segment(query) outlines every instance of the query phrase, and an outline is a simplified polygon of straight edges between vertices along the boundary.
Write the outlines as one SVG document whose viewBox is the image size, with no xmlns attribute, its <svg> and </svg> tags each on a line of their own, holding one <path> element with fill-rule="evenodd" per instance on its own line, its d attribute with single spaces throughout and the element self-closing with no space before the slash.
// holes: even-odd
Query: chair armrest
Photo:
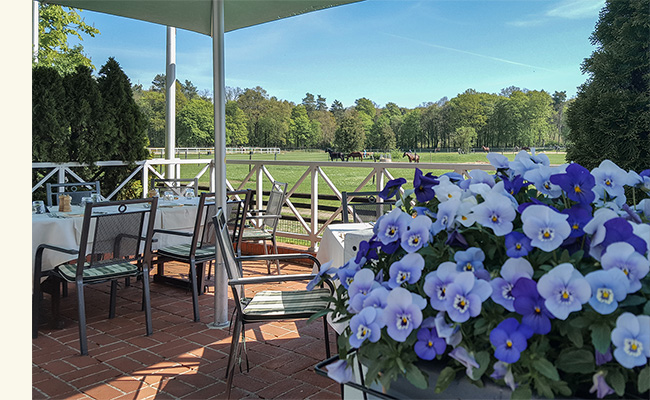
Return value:
<svg viewBox="0 0 650 400">
<path fill-rule="evenodd" d="M 280 218 L 283 216 L 281 215 L 266 215 L 266 214 L 264 215 L 254 216 L 246 217 L 245 220 L 250 220 L 269 219 L 273 219 Z"/>
<path fill-rule="evenodd" d="M 46 249 L 60 252 L 70 254 L 78 254 L 79 250 L 77 249 L 69 249 L 56 246 L 47 244 L 40 244 L 37 248 L 37 255 L 42 252 Z"/>
<path fill-rule="evenodd" d="M 180 236 L 191 237 L 194 235 L 193 232 L 176 231 L 172 230 L 158 229 L 154 229 L 154 234 L 158 233 L 165 234 L 177 235 Z"/>
<path fill-rule="evenodd" d="M 288 254 L 280 254 L 258 255 L 240 256 L 235 258 L 239 261 L 259 261 L 266 260 L 270 261 L 281 260 L 307 259 L 312 261 L 317 264 L 320 269 L 321 262 L 314 256 L 308 253 L 290 253 Z"/>
<path fill-rule="evenodd" d="M 294 274 L 290 275 L 278 275 L 255 277 L 248 277 L 228 280 L 228 285 L 241 285 L 258 284 L 276 282 L 296 281 L 305 280 L 310 280 L 317 276 L 316 274 Z"/>
</svg>

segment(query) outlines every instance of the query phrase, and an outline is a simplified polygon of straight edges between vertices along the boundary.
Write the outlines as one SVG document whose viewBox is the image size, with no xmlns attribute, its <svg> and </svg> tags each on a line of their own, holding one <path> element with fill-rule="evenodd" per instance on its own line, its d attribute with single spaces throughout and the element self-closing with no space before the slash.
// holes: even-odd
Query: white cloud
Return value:
<svg viewBox="0 0 650 400">
<path fill-rule="evenodd" d="M 549 17 L 555 17 L 571 19 L 591 18 L 598 14 L 605 4 L 605 0 L 563 0 L 555 7 L 547 11 L 545 15 Z"/>
</svg>

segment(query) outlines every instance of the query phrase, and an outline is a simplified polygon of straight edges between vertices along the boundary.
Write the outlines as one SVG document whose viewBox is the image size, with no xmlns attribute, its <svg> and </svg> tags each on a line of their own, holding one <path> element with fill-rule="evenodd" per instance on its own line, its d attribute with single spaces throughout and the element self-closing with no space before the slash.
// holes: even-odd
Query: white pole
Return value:
<svg viewBox="0 0 650 400">
<path fill-rule="evenodd" d="M 38 61 L 39 39 L 39 3 L 37 0 L 33 0 L 32 14 L 33 18 L 32 27 L 32 35 L 33 57 L 33 61 L 36 62 Z"/>
<path fill-rule="evenodd" d="M 224 0 L 212 0 L 212 6 L 213 71 L 214 101 L 214 136 L 215 140 L 214 163 L 215 171 L 214 186 L 217 206 L 222 207 L 225 212 L 226 198 L 225 131 L 225 74 L 224 51 Z M 226 274 L 221 253 L 218 250 L 214 278 L 215 320 L 213 327 L 228 326 L 228 297 L 227 293 L 228 287 Z"/>
<path fill-rule="evenodd" d="M 170 160 L 175 158 L 175 124 L 176 118 L 175 108 L 176 88 L 175 84 L 176 80 L 176 28 L 167 26 L 166 62 L 166 145 L 165 158 Z M 175 171 L 174 166 L 168 164 L 165 168 L 166 172 L 165 176 L 168 178 L 175 178 Z"/>
</svg>

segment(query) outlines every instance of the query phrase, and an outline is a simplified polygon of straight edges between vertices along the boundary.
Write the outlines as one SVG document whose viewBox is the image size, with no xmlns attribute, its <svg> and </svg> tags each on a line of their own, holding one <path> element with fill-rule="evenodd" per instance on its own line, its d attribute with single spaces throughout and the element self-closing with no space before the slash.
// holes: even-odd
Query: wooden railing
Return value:
<svg viewBox="0 0 650 400">
<path fill-rule="evenodd" d="M 282 212 L 290 220 L 296 221 L 298 232 L 278 231 L 278 236 L 288 238 L 307 241 L 311 248 L 315 248 L 325 228 L 333 222 L 340 222 L 341 206 L 341 189 L 328 175 L 324 170 L 328 168 L 344 168 L 363 169 L 365 178 L 355 183 L 354 191 L 369 190 L 381 190 L 388 180 L 401 176 L 411 180 L 416 166 L 425 172 L 432 170 L 452 171 L 465 175 L 472 169 L 495 170 L 490 164 L 408 163 L 396 162 L 343 162 L 320 161 L 316 162 L 260 160 L 256 161 L 242 160 L 227 160 L 226 165 L 249 165 L 249 172 L 245 177 L 235 177 L 227 174 L 227 190 L 236 190 L 249 188 L 255 191 L 254 208 L 260 209 L 264 207 L 264 182 L 271 182 L 275 180 L 273 170 L 278 167 L 290 167 L 294 174 L 300 177 L 294 182 L 288 182 L 288 195 Z M 155 167 L 171 165 L 177 177 L 201 179 L 206 173 L 209 177 L 208 190 L 213 191 L 215 167 L 213 159 L 154 159 L 135 162 L 128 177 L 115 188 L 111 188 L 108 199 L 114 199 L 119 191 L 131 180 L 141 180 L 144 195 L 148 192 L 148 186 L 152 176 L 164 177 Z M 87 166 L 79 163 L 32 163 L 32 169 L 40 171 L 44 176 L 32 188 L 32 194 L 47 182 L 84 181 L 74 170 Z M 201 165 L 199 172 L 194 176 L 184 176 L 181 166 L 192 165 Z M 101 161 L 94 165 L 107 168 L 128 166 L 122 161 Z M 301 193 L 297 190 L 305 181 L 309 181 L 309 193 Z M 321 201 L 330 203 L 330 205 L 320 205 Z M 230 180 L 239 182 L 234 187 Z M 324 189 L 320 190 L 322 184 Z"/>
</svg>

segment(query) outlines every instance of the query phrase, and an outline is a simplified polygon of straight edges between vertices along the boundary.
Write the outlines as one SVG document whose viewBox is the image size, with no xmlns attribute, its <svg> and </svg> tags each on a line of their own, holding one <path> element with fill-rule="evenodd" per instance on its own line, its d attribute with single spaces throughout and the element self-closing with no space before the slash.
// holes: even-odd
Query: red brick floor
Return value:
<svg viewBox="0 0 650 400">
<path fill-rule="evenodd" d="M 107 320 L 110 284 L 90 285 L 85 292 L 86 301 L 89 356 L 81 356 L 79 351 L 76 298 L 75 289 L 70 285 L 69 295 L 62 299 L 61 312 L 66 327 L 58 330 L 50 329 L 46 320 L 41 325 L 38 338 L 32 341 L 32 399 L 202 399 L 225 398 L 225 371 L 231 337 L 228 328 L 212 329 L 207 325 L 214 320 L 212 287 L 207 294 L 199 296 L 201 322 L 193 323 L 191 295 L 187 290 L 156 283 L 151 284 L 152 315 L 154 332 L 152 336 L 145 336 L 144 313 L 140 311 L 141 282 L 133 282 L 129 288 L 122 285 L 118 291 L 116 318 Z M 303 320 L 251 325 L 247 328 L 246 333 L 250 372 L 236 368 L 231 398 L 296 399 L 324 399 L 341 397 L 338 384 L 314 373 L 314 365 L 325 358 L 322 321 L 308 324 Z M 282 273 L 309 273 L 312 267 L 281 263 Z M 266 274 L 266 264 L 251 263 L 245 266 L 245 275 Z M 257 291 L 267 289 L 269 285 L 246 286 L 248 296 Z M 166 272 L 187 274 L 187 267 L 175 268 L 166 267 Z M 47 317 L 50 297 L 46 294 L 42 308 Z M 335 350 L 335 338 L 330 330 L 330 344 Z M 229 292 L 229 311 L 234 306 Z"/>
</svg>

